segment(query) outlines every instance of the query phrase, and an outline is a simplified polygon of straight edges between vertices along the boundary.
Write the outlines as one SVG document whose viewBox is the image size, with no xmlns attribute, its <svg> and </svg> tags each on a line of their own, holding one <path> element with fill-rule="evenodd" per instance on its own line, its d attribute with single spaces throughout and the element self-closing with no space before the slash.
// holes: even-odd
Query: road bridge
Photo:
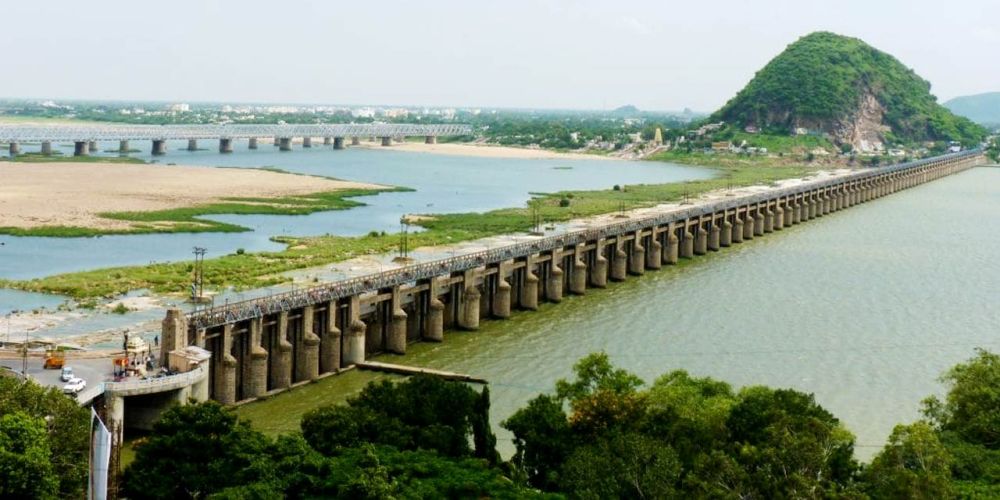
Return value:
<svg viewBox="0 0 1000 500">
<path fill-rule="evenodd" d="M 565 294 L 585 294 L 586 290 L 700 256 L 797 224 L 985 163 L 980 149 L 869 170 L 685 207 L 653 216 L 631 218 L 607 225 L 424 263 L 271 296 L 202 309 L 186 315 L 176 308 L 167 312 L 161 335 L 162 358 L 174 350 L 193 345 L 210 351 L 208 397 L 229 404 L 272 394 L 364 362 L 370 354 L 382 352 L 405 354 L 408 342 L 443 340 L 446 329 L 476 330 L 484 318 L 505 319 L 516 309 L 535 310 L 541 301 L 560 302 Z"/>
<path fill-rule="evenodd" d="M 375 123 L 371 124 L 253 125 L 139 125 L 113 124 L 81 125 L 0 125 L 0 141 L 8 143 L 10 155 L 22 154 L 22 144 L 40 143 L 40 154 L 52 154 L 52 143 L 74 143 L 74 155 L 86 155 L 95 151 L 98 142 L 119 141 L 119 152 L 130 152 L 131 141 L 151 141 L 153 155 L 166 154 L 166 141 L 187 141 L 187 150 L 196 150 L 198 140 L 217 140 L 220 153 L 233 152 L 233 140 L 247 140 L 250 149 L 257 149 L 258 139 L 269 138 L 283 151 L 290 151 L 294 138 L 301 138 L 302 147 L 312 147 L 312 138 L 322 138 L 324 145 L 333 145 L 334 149 L 344 149 L 348 137 L 353 145 L 359 145 L 361 138 L 378 138 L 383 146 L 390 146 L 394 140 L 400 140 L 410 137 L 424 137 L 426 143 L 436 143 L 438 137 L 469 135 L 473 133 L 472 126 L 465 124 L 395 124 Z"/>
</svg>

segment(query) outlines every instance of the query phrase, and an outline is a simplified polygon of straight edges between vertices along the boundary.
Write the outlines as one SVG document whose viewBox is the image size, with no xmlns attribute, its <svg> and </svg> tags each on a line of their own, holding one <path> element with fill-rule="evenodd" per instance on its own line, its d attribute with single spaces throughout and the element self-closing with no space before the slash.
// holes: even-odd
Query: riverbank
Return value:
<svg viewBox="0 0 1000 500">
<path fill-rule="evenodd" d="M 351 207 L 360 204 L 345 198 L 388 190 L 385 186 L 257 169 L 230 169 L 202 167 L 124 164 L 101 161 L 81 163 L 46 162 L 25 164 L 14 162 L 0 164 L 4 179 L 0 186 L 0 233 L 22 236 L 90 236 L 104 234 L 167 232 L 234 231 L 244 230 L 238 226 L 198 218 L 210 214 L 296 214 Z"/>
<path fill-rule="evenodd" d="M 565 152 L 533 148 L 524 148 L 504 146 L 481 143 L 447 143 L 427 144 L 420 142 L 412 142 L 394 143 L 389 147 L 384 147 L 374 143 L 368 143 L 362 142 L 360 146 L 351 146 L 369 149 L 423 153 L 454 156 L 465 156 L 489 158 L 520 159 L 570 159 L 601 160 L 620 160 L 620 158 L 605 155 L 571 152 Z"/>
<path fill-rule="evenodd" d="M 687 201 L 713 191 L 725 191 L 753 185 L 763 189 L 778 180 L 799 178 L 814 170 L 799 168 L 748 168 L 720 169 L 716 178 L 678 183 L 618 186 L 614 189 L 591 191 L 570 191 L 538 195 L 528 208 L 510 208 L 478 213 L 438 214 L 412 221 L 425 230 L 409 234 L 410 248 L 453 244 L 498 235 L 527 232 L 533 229 L 535 213 L 547 225 L 629 210 L 653 207 L 666 203 Z M 397 249 L 400 239 L 396 234 L 373 233 L 360 237 L 326 236 L 272 238 L 286 245 L 283 251 L 234 254 L 206 260 L 204 266 L 205 288 L 218 289 L 232 287 L 238 290 L 254 289 L 287 282 L 291 279 L 283 274 L 290 271 L 317 267 L 365 255 L 385 254 Z M 0 281 L 0 286 L 69 296 L 77 299 L 114 296 L 136 289 L 147 289 L 159 294 L 180 294 L 186 292 L 190 282 L 190 262 L 173 262 L 138 266 L 119 267 L 64 274 L 24 281 Z"/>
</svg>

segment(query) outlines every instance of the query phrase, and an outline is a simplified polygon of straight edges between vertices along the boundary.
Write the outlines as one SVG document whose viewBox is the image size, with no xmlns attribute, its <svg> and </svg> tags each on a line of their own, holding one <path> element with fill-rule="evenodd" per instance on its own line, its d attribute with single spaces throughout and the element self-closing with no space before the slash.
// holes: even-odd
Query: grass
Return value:
<svg viewBox="0 0 1000 500">
<path fill-rule="evenodd" d="M 146 162 L 139 158 L 120 156 L 115 157 L 103 156 L 70 156 L 54 153 L 51 155 L 46 155 L 36 152 L 29 152 L 19 154 L 12 158 L 4 158 L 0 160 L 17 163 L 111 163 L 134 164 L 143 164 Z"/>
<path fill-rule="evenodd" d="M 231 286 L 237 289 L 257 288 L 289 281 L 280 272 L 325 265 L 363 255 L 387 253 L 396 249 L 399 241 L 398 234 L 373 234 L 360 237 L 325 236 L 272 238 L 287 246 L 283 251 L 233 254 L 204 261 L 205 285 L 214 288 Z M 566 191 L 536 196 L 532 203 L 546 223 L 554 222 L 642 207 L 678 200 L 717 189 L 770 182 L 780 179 L 805 175 L 812 170 L 806 167 L 724 167 L 716 178 L 679 183 L 624 186 L 622 190 Z M 192 262 L 178 262 L 138 266 L 120 267 L 64 274 L 26 281 L 0 281 L 0 286 L 32 291 L 63 294 L 79 299 L 114 296 L 136 289 L 149 289 L 158 293 L 185 293 L 191 280 Z M 411 247 L 430 246 L 461 242 L 499 234 L 527 231 L 532 227 L 532 213 L 528 208 L 508 208 L 488 212 L 436 215 L 416 223 L 426 230 L 410 234 L 409 243 Z M 290 210 L 314 210 L 311 200 L 283 199 L 278 213 L 286 213 Z M 180 211 L 168 211 L 172 219 L 191 220 L 197 212 Z M 559 201 L 565 198 L 570 200 L 569 206 L 561 207 Z M 231 213 L 232 207 L 227 207 L 216 213 Z M 161 216 L 142 215 L 153 220 Z M 257 211 L 261 205 L 250 205 Z"/>
</svg>

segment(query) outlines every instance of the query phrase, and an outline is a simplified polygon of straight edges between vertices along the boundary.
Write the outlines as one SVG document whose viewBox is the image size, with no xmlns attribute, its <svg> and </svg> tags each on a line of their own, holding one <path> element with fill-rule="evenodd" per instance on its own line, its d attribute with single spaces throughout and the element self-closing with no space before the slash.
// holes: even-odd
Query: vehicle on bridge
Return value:
<svg viewBox="0 0 1000 500">
<path fill-rule="evenodd" d="M 54 347 L 50 348 L 46 349 L 43 366 L 46 369 L 61 369 L 64 367 L 65 359 L 65 352 Z"/>
<path fill-rule="evenodd" d="M 86 388 L 86 382 L 83 378 L 73 377 L 67 382 L 63 388 L 63 392 L 66 394 L 70 394 L 75 395 L 82 391 L 82 390 Z"/>
</svg>

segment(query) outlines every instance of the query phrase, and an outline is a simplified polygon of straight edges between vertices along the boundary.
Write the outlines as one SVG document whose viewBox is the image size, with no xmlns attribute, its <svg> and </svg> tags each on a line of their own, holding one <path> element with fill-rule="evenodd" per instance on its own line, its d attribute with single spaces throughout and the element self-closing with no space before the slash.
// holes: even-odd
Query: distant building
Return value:
<svg viewBox="0 0 1000 500">
<path fill-rule="evenodd" d="M 190 112 L 190 105 L 185 103 L 177 103 L 175 104 L 171 104 L 166 107 L 166 110 L 172 112 Z"/>
<path fill-rule="evenodd" d="M 712 150 L 716 152 L 728 152 L 733 146 L 731 142 L 727 141 L 712 142 Z"/>
</svg>

